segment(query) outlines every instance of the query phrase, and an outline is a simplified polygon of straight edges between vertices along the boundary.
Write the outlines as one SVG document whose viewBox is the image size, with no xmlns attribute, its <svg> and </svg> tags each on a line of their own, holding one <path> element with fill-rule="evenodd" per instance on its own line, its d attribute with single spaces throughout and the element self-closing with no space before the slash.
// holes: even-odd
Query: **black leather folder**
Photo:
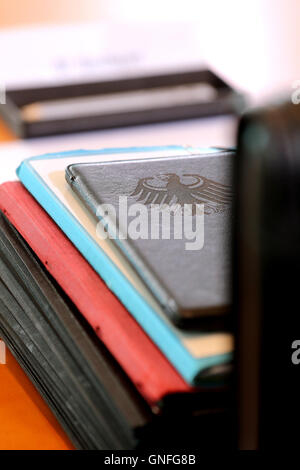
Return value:
<svg viewBox="0 0 300 470">
<path fill-rule="evenodd" d="M 73 164 L 66 169 L 66 179 L 88 209 L 93 214 L 112 236 L 112 240 L 125 255 L 160 304 L 170 319 L 180 326 L 195 324 L 196 319 L 215 328 L 226 321 L 226 316 L 230 311 L 231 300 L 230 295 L 231 259 L 230 239 L 232 214 L 231 207 L 233 197 L 232 182 L 234 151 L 215 149 L 204 150 L 195 155 L 108 162 Z M 144 234 L 135 239 L 130 232 L 130 224 L 135 220 L 130 211 L 137 203 L 145 209 Z M 111 204 L 116 212 L 104 218 L 98 210 L 103 204 Z M 201 236 L 200 218 L 197 222 L 196 206 L 203 204 L 203 242 Z M 193 242 L 186 230 L 189 220 L 193 226 Z M 157 218 L 152 214 L 153 205 L 157 207 L 161 212 Z M 186 212 L 187 219 L 182 211 L 185 207 L 190 206 L 191 213 Z M 169 210 L 174 206 L 176 210 L 169 215 Z M 128 217 L 124 227 L 124 217 L 121 212 Z M 162 231 L 169 230 L 165 239 Z M 126 207 L 120 198 L 126 199 Z"/>
</svg>

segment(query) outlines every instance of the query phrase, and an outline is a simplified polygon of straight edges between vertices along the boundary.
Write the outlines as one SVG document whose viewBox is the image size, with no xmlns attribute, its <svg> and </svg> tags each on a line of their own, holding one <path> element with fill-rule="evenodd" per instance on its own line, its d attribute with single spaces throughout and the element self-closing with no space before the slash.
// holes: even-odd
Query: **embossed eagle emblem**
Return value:
<svg viewBox="0 0 300 470">
<path fill-rule="evenodd" d="M 232 190 L 230 186 L 219 183 L 205 177 L 195 174 L 184 174 L 180 176 L 173 173 L 168 173 L 150 177 L 141 178 L 135 189 L 130 195 L 136 198 L 136 200 L 145 204 L 145 205 L 156 204 L 161 206 L 166 205 L 178 204 L 182 206 L 185 204 L 191 204 L 193 208 L 193 214 L 195 214 L 196 204 L 204 204 L 204 213 L 207 214 L 223 212 L 226 208 L 230 206 L 232 199 Z"/>
</svg>

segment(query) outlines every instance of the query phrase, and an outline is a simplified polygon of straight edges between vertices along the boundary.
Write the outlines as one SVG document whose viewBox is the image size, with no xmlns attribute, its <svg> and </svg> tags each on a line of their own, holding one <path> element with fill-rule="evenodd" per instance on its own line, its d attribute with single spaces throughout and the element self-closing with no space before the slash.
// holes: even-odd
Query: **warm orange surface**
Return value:
<svg viewBox="0 0 300 470">
<path fill-rule="evenodd" d="M 36 450 L 45 449 L 49 450 L 53 449 L 62 450 L 72 449 L 73 447 L 50 410 L 21 368 L 7 349 L 6 356 L 6 365 L 0 364 L 0 450 L 25 449 L 32 449 Z"/>
<path fill-rule="evenodd" d="M 7 126 L 1 121 L 0 122 L 0 143 L 10 141 L 15 140 L 15 138 L 13 134 Z"/>
<path fill-rule="evenodd" d="M 14 358 L 7 349 L 6 360 L 6 365 L 0 364 L 0 450 L 43 449 L 48 450 L 55 449 L 60 450 L 73 449 L 72 445 L 54 416 L 35 388 L 25 374 Z M 9 141 L 14 139 L 13 135 L 0 121 L 0 142 Z"/>
</svg>

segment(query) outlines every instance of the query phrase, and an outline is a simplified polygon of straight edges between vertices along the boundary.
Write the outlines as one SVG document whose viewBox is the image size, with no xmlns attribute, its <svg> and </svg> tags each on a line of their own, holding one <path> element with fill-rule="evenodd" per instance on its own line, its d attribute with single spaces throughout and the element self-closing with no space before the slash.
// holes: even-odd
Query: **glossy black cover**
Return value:
<svg viewBox="0 0 300 470">
<path fill-rule="evenodd" d="M 237 389 L 239 445 L 241 449 L 252 449 L 297 448 L 299 444 L 299 430 L 300 408 L 299 404 L 300 386 L 299 364 L 300 360 L 300 325 L 299 302 L 300 255 L 300 106 L 288 101 L 284 103 L 275 103 L 247 114 L 243 118 L 239 127 L 235 182 L 237 194 L 236 205 L 234 281 L 234 292 L 237 327 L 236 355 L 238 376 Z"/>
</svg>

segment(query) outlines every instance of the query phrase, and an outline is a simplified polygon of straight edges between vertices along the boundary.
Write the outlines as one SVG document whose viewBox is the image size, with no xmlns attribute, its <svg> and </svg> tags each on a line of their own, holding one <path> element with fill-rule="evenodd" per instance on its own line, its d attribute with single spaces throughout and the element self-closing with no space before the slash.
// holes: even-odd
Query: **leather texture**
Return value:
<svg viewBox="0 0 300 470">
<path fill-rule="evenodd" d="M 85 163 L 70 165 L 66 172 L 66 179 L 76 193 L 95 217 L 100 204 L 112 204 L 119 218 L 119 197 L 126 197 L 128 210 L 136 203 L 144 204 L 148 211 L 148 226 L 146 230 L 146 239 L 139 238 L 134 240 L 129 236 L 125 239 L 115 238 L 115 242 L 128 258 L 138 273 L 156 297 L 169 317 L 178 324 L 199 318 L 216 317 L 229 312 L 231 303 L 230 283 L 231 273 L 231 255 L 230 240 L 232 213 L 231 209 L 232 197 L 232 168 L 234 152 L 224 150 L 213 155 L 201 155 L 114 162 Z M 204 204 L 204 245 L 202 249 L 189 250 L 185 247 L 190 242 L 184 234 L 178 240 L 174 235 L 174 224 L 175 216 L 170 217 L 170 239 L 162 239 L 161 234 L 156 240 L 150 235 L 154 225 L 160 235 L 164 227 L 162 219 L 153 223 L 151 208 L 151 204 L 193 204 Z M 113 227 L 113 220 L 107 222 L 109 232 Z M 181 216 L 182 228 L 186 220 Z M 134 219 L 128 217 L 129 224 Z M 193 212 L 193 224 L 196 217 Z"/>
<path fill-rule="evenodd" d="M 196 328 L 186 330 L 174 327 L 170 320 L 143 281 L 134 271 L 130 263 L 112 240 L 102 240 L 97 235 L 97 219 L 87 211 L 84 205 L 65 181 L 65 170 L 71 163 L 93 162 L 132 158 L 158 158 L 159 155 L 169 157 L 176 155 L 209 155 L 224 151 L 213 148 L 192 148 L 180 146 L 157 147 L 81 150 L 37 156 L 24 160 L 17 170 L 17 175 L 27 189 L 63 231 L 123 305 L 186 381 L 190 384 L 199 385 L 215 379 L 230 370 L 233 347 L 233 336 L 230 330 L 221 327 L 209 328 L 206 321 Z M 213 323 L 209 318 L 209 324 Z"/>
</svg>

